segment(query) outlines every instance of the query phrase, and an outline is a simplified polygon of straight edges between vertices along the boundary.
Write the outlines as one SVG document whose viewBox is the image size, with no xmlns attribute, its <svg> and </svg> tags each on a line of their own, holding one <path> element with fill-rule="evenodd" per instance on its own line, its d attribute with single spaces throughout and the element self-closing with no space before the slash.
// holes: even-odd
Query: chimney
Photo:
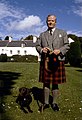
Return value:
<svg viewBox="0 0 82 120">
<path fill-rule="evenodd" d="M 37 37 L 35 36 L 33 36 L 33 42 L 34 44 L 37 40 Z"/>
<path fill-rule="evenodd" d="M 9 42 L 13 41 L 12 40 L 12 37 L 10 35 L 9 37 Z"/>
</svg>

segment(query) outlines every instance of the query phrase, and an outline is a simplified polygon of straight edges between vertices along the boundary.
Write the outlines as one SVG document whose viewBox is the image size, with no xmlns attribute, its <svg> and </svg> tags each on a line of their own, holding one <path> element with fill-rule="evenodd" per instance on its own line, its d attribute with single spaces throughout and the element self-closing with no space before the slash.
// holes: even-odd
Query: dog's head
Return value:
<svg viewBox="0 0 82 120">
<path fill-rule="evenodd" d="M 21 87 L 20 89 L 19 87 L 19 93 L 21 96 L 25 96 L 30 94 L 31 93 L 31 89 L 25 87 Z"/>
</svg>

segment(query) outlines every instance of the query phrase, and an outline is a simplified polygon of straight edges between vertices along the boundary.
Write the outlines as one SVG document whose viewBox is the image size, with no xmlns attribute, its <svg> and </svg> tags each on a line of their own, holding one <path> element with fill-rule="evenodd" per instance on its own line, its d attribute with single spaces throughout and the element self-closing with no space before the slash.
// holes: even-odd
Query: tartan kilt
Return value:
<svg viewBox="0 0 82 120">
<path fill-rule="evenodd" d="M 66 77 L 65 70 L 64 61 L 59 61 L 58 59 L 56 63 L 54 62 L 53 64 L 52 60 L 49 64 L 49 61 L 47 57 L 43 59 L 40 63 L 39 79 L 39 82 L 46 83 L 51 84 L 49 83 L 56 84 L 60 84 L 66 82 Z M 52 68 L 54 69 L 51 69 Z"/>
</svg>

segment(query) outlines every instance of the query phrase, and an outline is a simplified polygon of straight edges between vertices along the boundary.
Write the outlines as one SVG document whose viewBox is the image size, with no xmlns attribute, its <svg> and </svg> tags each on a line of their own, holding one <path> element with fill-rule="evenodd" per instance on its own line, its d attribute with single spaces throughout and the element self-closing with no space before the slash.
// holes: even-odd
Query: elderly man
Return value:
<svg viewBox="0 0 82 120">
<path fill-rule="evenodd" d="M 49 108 L 49 99 L 50 89 L 50 85 L 52 85 L 52 96 L 53 98 L 52 105 L 51 105 L 53 110 L 55 111 L 59 111 L 59 107 L 58 107 L 56 99 L 57 99 L 59 90 L 58 85 L 59 84 L 66 82 L 65 68 L 64 63 L 65 59 L 65 55 L 69 48 L 69 44 L 68 40 L 67 33 L 63 30 L 56 28 L 56 16 L 54 15 L 48 15 L 46 21 L 48 28 L 47 30 L 40 34 L 40 36 L 37 42 L 36 49 L 41 56 L 40 68 L 39 81 L 42 82 L 43 82 L 44 94 L 44 99 L 43 110 L 47 108 Z"/>
</svg>

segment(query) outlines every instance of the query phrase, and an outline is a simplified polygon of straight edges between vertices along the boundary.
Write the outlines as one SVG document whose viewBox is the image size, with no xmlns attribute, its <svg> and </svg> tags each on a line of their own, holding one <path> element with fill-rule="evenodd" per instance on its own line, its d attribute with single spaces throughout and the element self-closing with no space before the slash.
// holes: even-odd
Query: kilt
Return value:
<svg viewBox="0 0 82 120">
<path fill-rule="evenodd" d="M 43 57 L 43 58 L 40 63 L 39 79 L 39 82 L 50 84 L 50 83 L 55 84 L 60 84 L 66 82 L 66 77 L 65 70 L 64 61 L 60 61 L 56 58 L 54 58 L 52 60 L 52 58 L 53 56 L 49 59 L 49 57 Z M 53 63 L 53 61 L 51 61 L 55 59 L 57 59 L 55 63 L 55 60 Z"/>
</svg>

